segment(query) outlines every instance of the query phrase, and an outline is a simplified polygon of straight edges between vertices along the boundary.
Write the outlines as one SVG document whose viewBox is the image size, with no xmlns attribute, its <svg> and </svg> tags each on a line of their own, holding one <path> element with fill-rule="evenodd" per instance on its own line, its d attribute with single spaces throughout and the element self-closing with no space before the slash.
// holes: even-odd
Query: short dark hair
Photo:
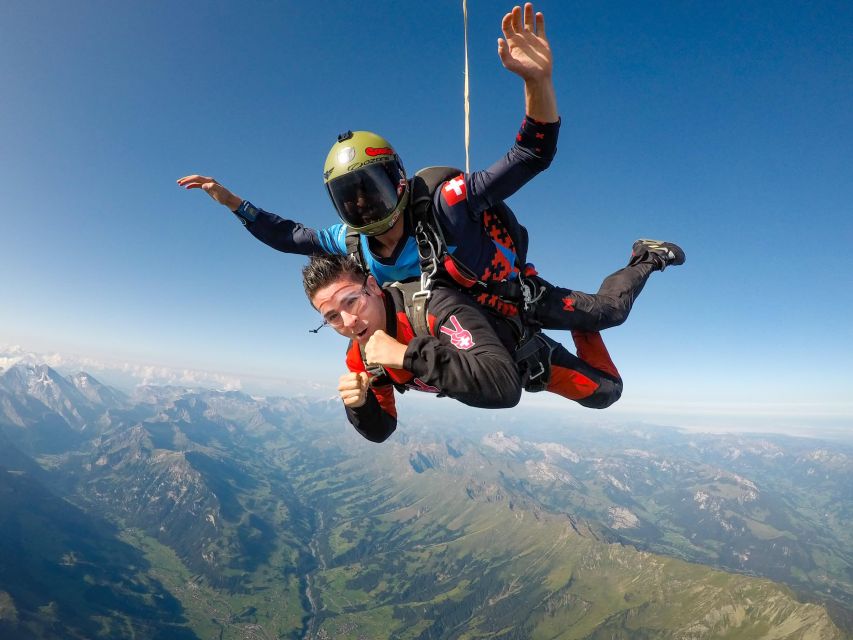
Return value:
<svg viewBox="0 0 853 640">
<path fill-rule="evenodd" d="M 337 255 L 320 254 L 312 255 L 308 264 L 302 269 L 303 287 L 310 302 L 318 290 L 329 285 L 343 277 L 348 277 L 354 281 L 358 281 L 365 278 L 367 274 L 363 270 L 356 257 L 352 255 Z"/>
</svg>

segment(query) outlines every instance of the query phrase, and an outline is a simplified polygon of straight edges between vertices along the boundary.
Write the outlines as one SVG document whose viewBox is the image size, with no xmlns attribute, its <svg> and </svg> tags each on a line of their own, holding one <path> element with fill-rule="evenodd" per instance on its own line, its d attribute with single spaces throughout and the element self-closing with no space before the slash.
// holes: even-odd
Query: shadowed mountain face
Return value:
<svg viewBox="0 0 853 640">
<path fill-rule="evenodd" d="M 150 564 L 138 550 L 118 539 L 114 526 L 96 519 L 53 494 L 29 474 L 0 467 L 0 548 L 4 549 L 0 567 L 0 636 L 19 638 L 62 637 L 67 638 L 119 637 L 135 634 L 139 637 L 162 638 L 197 638 L 186 625 L 181 603 L 149 575 Z"/>
<path fill-rule="evenodd" d="M 842 638 L 823 606 L 798 602 L 786 587 L 745 573 L 786 581 L 811 601 L 827 601 L 842 624 L 851 608 L 850 541 L 851 453 L 822 443 L 780 438 L 686 436 L 673 430 L 536 429 L 524 424 L 523 437 L 470 424 L 408 424 L 385 445 L 366 443 L 347 426 L 339 402 L 252 398 L 240 393 L 147 387 L 131 399 L 81 373 L 66 379 L 47 367 L 14 367 L 0 375 L 0 542 L 5 551 L 0 557 L 0 637 L 425 638 Z M 742 572 L 724 573 L 683 558 Z"/>
</svg>

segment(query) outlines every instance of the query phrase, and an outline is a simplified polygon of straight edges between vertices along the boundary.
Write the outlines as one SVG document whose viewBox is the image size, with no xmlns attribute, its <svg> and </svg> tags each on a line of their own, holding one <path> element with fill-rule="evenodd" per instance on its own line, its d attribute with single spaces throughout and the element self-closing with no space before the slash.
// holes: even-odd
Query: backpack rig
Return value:
<svg viewBox="0 0 853 640">
<path fill-rule="evenodd" d="M 390 284 L 402 292 L 406 314 L 416 336 L 431 336 L 428 323 L 428 305 L 436 282 L 447 284 L 470 294 L 487 310 L 510 324 L 517 339 L 513 356 L 521 374 L 523 388 L 531 393 L 546 389 L 550 380 L 550 366 L 551 354 L 558 343 L 541 332 L 541 325 L 534 320 L 534 309 L 546 291 L 526 278 L 532 268 L 516 253 L 513 268 L 516 278 L 499 280 L 480 279 L 467 267 L 451 254 L 433 206 L 434 195 L 437 189 L 448 180 L 463 173 L 458 169 L 438 165 L 419 170 L 412 179 L 412 197 L 410 208 L 419 258 L 420 278 Z M 349 229 L 346 235 L 347 252 L 355 257 L 367 272 L 367 263 L 363 256 L 359 232 Z M 507 230 L 513 226 L 506 222 L 508 216 L 506 204 L 500 203 L 490 209 Z M 382 375 L 383 371 L 375 370 L 376 382 L 381 385 L 387 377 Z M 526 241 L 518 244 L 526 257 Z M 490 300 L 494 304 L 484 304 L 483 300 Z"/>
</svg>

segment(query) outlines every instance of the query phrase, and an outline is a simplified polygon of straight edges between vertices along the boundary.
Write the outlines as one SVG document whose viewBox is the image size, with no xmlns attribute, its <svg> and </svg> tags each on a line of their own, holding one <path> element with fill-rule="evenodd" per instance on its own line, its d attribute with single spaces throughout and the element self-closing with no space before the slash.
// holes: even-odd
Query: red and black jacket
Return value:
<svg viewBox="0 0 853 640">
<path fill-rule="evenodd" d="M 396 429 L 397 417 L 394 394 L 395 387 L 446 395 L 470 406 L 484 408 L 507 408 L 517 405 L 521 394 L 521 381 L 514 361 L 498 334 L 510 331 L 501 321 L 494 322 L 484 314 L 471 298 L 454 289 L 441 287 L 433 291 L 428 310 L 429 336 L 417 337 L 405 313 L 402 293 L 393 287 L 383 290 L 386 309 L 386 333 L 407 346 L 403 370 L 385 368 L 390 382 L 372 387 L 363 407 L 346 409 L 348 418 L 361 435 L 374 442 L 383 442 Z M 367 371 L 359 347 L 352 341 L 347 352 L 346 360 L 349 371 L 357 372 Z M 512 340 L 511 336 L 503 335 L 503 340 Z"/>
</svg>

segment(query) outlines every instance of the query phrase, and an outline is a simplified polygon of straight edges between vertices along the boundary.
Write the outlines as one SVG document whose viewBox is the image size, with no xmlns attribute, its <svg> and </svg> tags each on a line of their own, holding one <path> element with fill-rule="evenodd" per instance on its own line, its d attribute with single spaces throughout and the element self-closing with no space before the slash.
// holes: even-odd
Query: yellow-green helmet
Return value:
<svg viewBox="0 0 853 640">
<path fill-rule="evenodd" d="M 365 235 L 379 235 L 389 230 L 406 208 L 409 198 L 408 184 L 402 163 L 390 143 L 379 135 L 365 131 L 349 131 L 338 136 L 338 141 L 330 150 L 324 165 L 324 181 L 330 197 L 342 221 L 351 228 Z"/>
</svg>

